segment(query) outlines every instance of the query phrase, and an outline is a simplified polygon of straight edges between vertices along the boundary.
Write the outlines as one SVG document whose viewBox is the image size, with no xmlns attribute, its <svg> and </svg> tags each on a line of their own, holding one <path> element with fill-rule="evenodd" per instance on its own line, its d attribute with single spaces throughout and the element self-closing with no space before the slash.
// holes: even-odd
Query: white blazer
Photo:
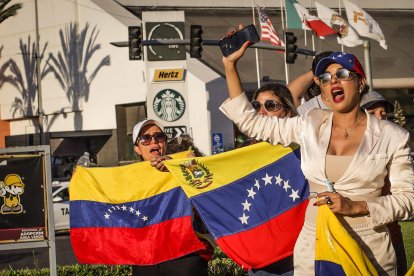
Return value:
<svg viewBox="0 0 414 276">
<path fill-rule="evenodd" d="M 409 134 L 406 130 L 391 122 L 380 120 L 367 113 L 367 127 L 358 149 L 345 173 L 335 184 L 335 189 L 344 196 L 361 196 L 373 193 L 380 195 L 380 191 L 384 185 L 384 181 L 388 175 L 391 185 L 391 195 L 377 197 L 366 200 L 369 207 L 371 227 L 375 228 L 389 223 L 396 220 L 407 219 L 414 216 L 414 173 L 412 159 L 410 155 Z M 280 144 L 287 146 L 293 142 L 300 145 L 302 163 L 301 168 L 307 179 L 311 182 L 325 186 L 326 175 L 325 170 L 325 160 L 331 134 L 333 111 L 314 108 L 303 116 L 283 119 L 275 117 L 262 116 L 255 112 L 244 93 L 238 97 L 226 100 L 219 109 L 236 124 L 241 131 L 250 137 L 268 141 L 273 144 Z"/>
</svg>

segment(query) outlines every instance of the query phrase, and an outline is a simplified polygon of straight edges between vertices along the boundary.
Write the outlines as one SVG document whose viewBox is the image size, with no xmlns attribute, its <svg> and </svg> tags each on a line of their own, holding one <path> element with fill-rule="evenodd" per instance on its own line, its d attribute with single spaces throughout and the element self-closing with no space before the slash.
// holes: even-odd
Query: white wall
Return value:
<svg viewBox="0 0 414 276">
<path fill-rule="evenodd" d="M 219 107 L 224 100 L 228 98 L 228 94 L 225 80 L 219 75 L 213 71 L 208 69 L 206 66 L 196 59 L 190 59 L 188 56 L 187 63 L 188 74 L 187 79 L 187 86 L 189 106 L 189 117 L 194 143 L 204 154 L 210 155 L 212 152 L 212 133 L 223 133 L 223 142 L 226 150 L 233 148 L 234 144 L 233 123 L 222 114 Z"/>
<path fill-rule="evenodd" d="M 15 60 L 20 69 L 21 73 L 25 75 L 22 58 L 24 58 L 20 51 L 20 38 L 24 44 L 28 42 L 28 36 L 31 36 L 31 42 L 35 41 L 35 26 L 34 28 L 35 17 L 33 1 L 22 1 L 23 9 L 18 10 L 19 16 L 11 17 L 4 21 L 0 25 L 0 46 L 4 46 L 0 61 L 0 67 L 6 62 L 11 59 Z M 12 105 L 15 101 L 15 99 L 21 97 L 19 91 L 9 84 L 5 83 L 0 91 L 1 119 L 9 119 L 13 117 L 13 112 Z M 22 118 L 23 114 L 17 112 L 14 117 Z M 37 108 L 36 104 L 33 107 L 34 112 Z M 28 58 L 33 58 L 28 56 L 24 56 Z"/>
<path fill-rule="evenodd" d="M 81 123 L 74 123 L 75 114 L 71 104 L 68 100 L 64 91 L 53 74 L 49 74 L 41 83 L 43 101 L 43 107 L 45 114 L 55 114 L 46 117 L 44 129 L 50 132 L 62 131 L 110 129 L 116 128 L 115 104 L 141 102 L 145 101 L 146 91 L 143 75 L 144 63 L 140 61 L 128 61 L 128 47 L 119 48 L 111 45 L 110 42 L 123 41 L 128 41 L 128 25 L 140 25 L 139 20 L 112 0 L 98 0 L 99 6 L 88 0 L 71 1 L 51 0 L 38 1 L 40 42 L 41 50 L 46 41 L 48 45 L 42 62 L 45 63 L 50 54 L 56 55 L 62 48 L 59 34 L 60 30 L 64 31 L 70 23 L 78 23 L 80 32 L 89 23 L 88 38 L 95 26 L 99 32 L 95 44 L 100 45 L 100 49 L 94 52 L 88 64 L 86 76 L 88 77 L 106 55 L 110 55 L 110 66 L 103 66 L 91 83 L 90 87 L 89 100 L 81 99 L 80 103 L 81 117 Z M 23 72 L 23 65 L 19 48 L 19 38 L 27 43 L 27 36 L 31 36 L 31 42 L 35 42 L 35 17 L 34 0 L 23 1 L 23 8 L 18 11 L 18 15 L 3 22 L 0 26 L 0 41 L 4 48 L 0 64 L 11 58 L 15 60 Z M 14 120 L 22 117 L 17 114 L 13 116 L 11 106 L 15 98 L 20 96 L 17 90 L 9 84 L 5 84 L 0 92 L 0 100 L 2 112 L 1 118 L 5 120 L 11 120 L 11 135 L 26 134 L 27 130 L 20 122 L 13 128 Z M 101 8 L 102 6 L 113 14 L 110 14 Z M 37 98 L 35 104 L 37 109 Z"/>
<path fill-rule="evenodd" d="M 187 61 L 171 61 L 160 64 L 152 63 L 145 75 L 144 61 L 128 61 L 128 47 L 119 48 L 111 45 L 110 42 L 128 41 L 128 25 L 140 25 L 138 19 L 112 0 L 81 0 L 75 1 L 43 0 L 39 2 L 39 24 L 41 48 L 47 41 L 48 45 L 43 61 L 44 65 L 50 54 L 57 55 L 62 49 L 59 31 L 64 31 L 72 23 L 78 23 L 80 32 L 89 23 L 89 35 L 95 26 L 99 32 L 95 43 L 100 45 L 100 49 L 93 54 L 88 64 L 86 76 L 88 77 L 106 55 L 110 55 L 110 66 L 103 66 L 90 85 L 89 98 L 81 100 L 78 108 L 74 110 L 64 91 L 52 73 L 42 80 L 43 109 L 45 113 L 44 130 L 48 132 L 61 132 L 112 129 L 116 128 L 115 105 L 142 102 L 146 101 L 148 84 L 151 80 L 150 68 L 183 68 L 187 70 L 185 89 L 188 96 L 188 117 L 191 133 L 198 148 L 206 154 L 211 154 L 211 132 L 222 132 L 226 149 L 233 148 L 233 124 L 217 109 L 227 96 L 225 80 L 199 61 L 188 57 Z M 34 0 L 23 1 L 23 9 L 19 10 L 18 15 L 0 25 L 0 45 L 4 45 L 3 55 L 0 64 L 11 58 L 15 59 L 19 67 L 23 68 L 18 46 L 20 37 L 25 41 L 29 35 L 35 42 Z M 38 132 L 37 118 L 21 120 L 22 116 L 13 116 L 10 105 L 19 94 L 15 88 L 7 84 L 0 90 L 1 118 L 10 121 L 11 136 Z"/>
</svg>

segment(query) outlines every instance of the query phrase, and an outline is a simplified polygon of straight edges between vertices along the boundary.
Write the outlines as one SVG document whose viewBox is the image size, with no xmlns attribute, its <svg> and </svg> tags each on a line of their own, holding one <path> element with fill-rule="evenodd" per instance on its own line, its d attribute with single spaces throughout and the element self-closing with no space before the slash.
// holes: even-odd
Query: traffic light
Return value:
<svg viewBox="0 0 414 276">
<path fill-rule="evenodd" d="M 190 56 L 193 58 L 201 58 L 202 46 L 203 41 L 201 36 L 203 32 L 202 30 L 202 26 L 200 25 L 191 25 L 190 30 Z"/>
<path fill-rule="evenodd" d="M 294 64 L 295 60 L 296 60 L 297 56 L 296 52 L 297 46 L 295 43 L 297 42 L 297 38 L 294 34 L 293 32 L 286 32 L 285 35 L 285 53 L 286 63 L 290 64 Z"/>
<path fill-rule="evenodd" d="M 129 55 L 129 60 L 142 60 L 141 51 L 142 38 L 141 33 L 141 27 L 139 26 L 129 26 L 128 29 L 128 35 Z"/>
</svg>

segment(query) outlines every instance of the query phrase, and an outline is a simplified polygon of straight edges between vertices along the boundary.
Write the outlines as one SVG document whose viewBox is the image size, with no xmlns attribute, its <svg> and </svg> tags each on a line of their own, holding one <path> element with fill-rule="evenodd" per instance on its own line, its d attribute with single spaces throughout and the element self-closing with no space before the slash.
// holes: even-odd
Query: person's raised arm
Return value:
<svg viewBox="0 0 414 276">
<path fill-rule="evenodd" d="M 227 57 L 223 56 L 222 60 L 224 67 L 226 76 L 226 80 L 230 99 L 232 99 L 242 94 L 243 90 L 240 79 L 237 69 L 237 64 L 238 60 L 242 57 L 245 52 L 247 48 L 251 43 L 249 41 L 244 43 L 242 47 L 237 51 L 228 56 Z"/>
<path fill-rule="evenodd" d="M 310 86 L 312 84 L 314 75 L 313 74 L 312 70 L 310 70 L 302 74 L 287 84 L 287 86 L 291 92 L 293 99 L 295 107 L 296 107 L 300 106 L 301 102 L 301 98 L 305 92 Z"/>
</svg>

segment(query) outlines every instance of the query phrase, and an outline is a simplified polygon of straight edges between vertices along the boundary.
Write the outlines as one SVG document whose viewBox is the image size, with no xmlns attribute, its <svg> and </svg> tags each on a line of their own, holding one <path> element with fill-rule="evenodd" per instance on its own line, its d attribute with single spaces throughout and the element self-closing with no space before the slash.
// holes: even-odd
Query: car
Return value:
<svg viewBox="0 0 414 276">
<path fill-rule="evenodd" d="M 51 159 L 52 174 L 52 178 L 69 178 L 72 174 L 74 165 L 76 164 L 78 157 L 79 156 L 52 156 Z"/>
<path fill-rule="evenodd" d="M 52 184 L 53 206 L 54 213 L 55 231 L 69 231 L 70 227 L 70 220 L 69 197 L 69 181 L 54 181 Z"/>
</svg>

